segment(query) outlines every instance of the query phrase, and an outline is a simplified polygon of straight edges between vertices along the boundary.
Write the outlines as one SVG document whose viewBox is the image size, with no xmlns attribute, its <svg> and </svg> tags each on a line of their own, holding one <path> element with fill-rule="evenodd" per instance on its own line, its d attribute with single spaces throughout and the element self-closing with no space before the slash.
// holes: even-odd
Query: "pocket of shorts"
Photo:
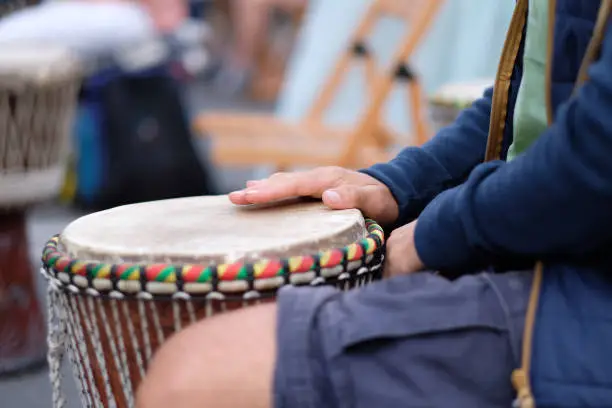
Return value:
<svg viewBox="0 0 612 408">
<path fill-rule="evenodd" d="M 376 340 L 418 336 L 454 331 L 473 329 L 502 332 L 507 330 L 507 320 L 497 297 L 486 281 L 476 276 L 465 277 L 458 281 L 450 282 L 441 277 L 430 275 L 377 283 L 345 296 L 327 309 L 327 324 L 338 326 L 341 346 L 346 348 L 364 342 Z"/>
</svg>

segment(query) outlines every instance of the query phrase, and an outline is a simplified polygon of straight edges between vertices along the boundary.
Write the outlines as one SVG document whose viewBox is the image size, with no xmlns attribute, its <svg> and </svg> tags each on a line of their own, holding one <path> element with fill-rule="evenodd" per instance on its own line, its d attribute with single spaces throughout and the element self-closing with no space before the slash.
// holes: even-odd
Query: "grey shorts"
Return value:
<svg viewBox="0 0 612 408">
<path fill-rule="evenodd" d="M 532 272 L 510 272 L 503 274 L 482 274 L 466 276 L 452 282 L 431 273 L 418 273 L 378 282 L 350 292 L 340 292 L 330 288 L 285 288 L 278 295 L 277 355 L 274 388 L 275 408 L 400 408 L 405 407 L 510 408 L 515 395 L 510 379 L 512 370 L 519 366 L 523 328 L 532 277 Z"/>
</svg>

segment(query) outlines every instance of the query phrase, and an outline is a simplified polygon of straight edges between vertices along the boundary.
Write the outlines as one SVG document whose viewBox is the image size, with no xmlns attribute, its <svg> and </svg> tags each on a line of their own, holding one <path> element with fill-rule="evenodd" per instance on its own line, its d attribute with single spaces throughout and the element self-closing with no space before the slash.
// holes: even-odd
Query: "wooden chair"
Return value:
<svg viewBox="0 0 612 408">
<path fill-rule="evenodd" d="M 305 118 L 297 123 L 286 122 L 271 115 L 212 112 L 199 115 L 194 122 L 195 130 L 211 139 L 211 158 L 216 164 L 237 166 L 274 165 L 280 170 L 295 166 L 310 166 L 337 165 L 352 168 L 370 165 L 388 159 L 395 138 L 392 132 L 381 125 L 381 113 L 385 101 L 396 81 L 406 81 L 411 97 L 411 113 L 415 129 L 417 145 L 423 143 L 429 137 L 422 104 L 424 97 L 418 79 L 406 62 L 414 51 L 436 14 L 443 0 L 374 0 L 365 17 L 354 32 L 350 46 L 341 56 L 334 70 Z M 351 64 L 356 61 L 364 63 L 369 86 L 370 99 L 362 116 L 352 128 L 339 128 L 323 123 L 323 115 L 330 104 Z M 403 37 L 389 67 L 379 73 L 374 59 L 367 45 L 367 37 L 380 17 L 385 15 L 399 17 L 409 26 L 407 32 Z"/>
</svg>

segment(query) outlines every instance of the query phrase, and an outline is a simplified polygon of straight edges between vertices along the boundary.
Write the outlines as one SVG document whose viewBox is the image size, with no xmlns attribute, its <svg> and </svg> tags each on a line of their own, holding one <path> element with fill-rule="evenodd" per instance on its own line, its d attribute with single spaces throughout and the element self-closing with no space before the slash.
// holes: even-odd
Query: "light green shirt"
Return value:
<svg viewBox="0 0 612 408">
<path fill-rule="evenodd" d="M 545 82 L 546 70 L 548 26 L 548 0 L 529 0 L 529 4 L 523 60 L 523 73 L 515 107 L 513 121 L 513 142 L 508 151 L 507 160 L 510 161 L 529 147 L 547 127 L 547 122 Z"/>
</svg>

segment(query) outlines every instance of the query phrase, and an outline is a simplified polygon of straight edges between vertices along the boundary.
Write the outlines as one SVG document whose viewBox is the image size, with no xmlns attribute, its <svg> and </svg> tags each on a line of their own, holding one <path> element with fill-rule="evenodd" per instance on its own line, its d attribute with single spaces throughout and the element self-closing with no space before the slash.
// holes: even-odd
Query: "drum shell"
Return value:
<svg viewBox="0 0 612 408">
<path fill-rule="evenodd" d="M 245 300 L 244 294 L 233 297 L 222 296 L 192 297 L 172 297 L 149 299 L 119 299 L 108 296 L 92 296 L 84 293 L 76 294 L 64 289 L 54 293 L 58 303 L 63 305 L 68 317 L 69 335 L 72 339 L 73 364 L 81 367 L 81 383 L 87 394 L 94 396 L 98 394 L 104 406 L 109 406 L 109 391 L 118 407 L 131 407 L 130 395 L 134 395 L 152 355 L 169 336 L 198 321 L 225 312 L 259 304 L 275 302 L 277 290 L 260 293 L 260 298 Z M 380 277 L 374 273 L 368 273 L 352 279 L 337 281 L 330 283 L 343 290 L 348 290 L 365 284 Z M 86 373 L 87 367 L 91 369 L 90 373 Z M 81 345 L 81 350 L 76 349 Z"/>
</svg>

